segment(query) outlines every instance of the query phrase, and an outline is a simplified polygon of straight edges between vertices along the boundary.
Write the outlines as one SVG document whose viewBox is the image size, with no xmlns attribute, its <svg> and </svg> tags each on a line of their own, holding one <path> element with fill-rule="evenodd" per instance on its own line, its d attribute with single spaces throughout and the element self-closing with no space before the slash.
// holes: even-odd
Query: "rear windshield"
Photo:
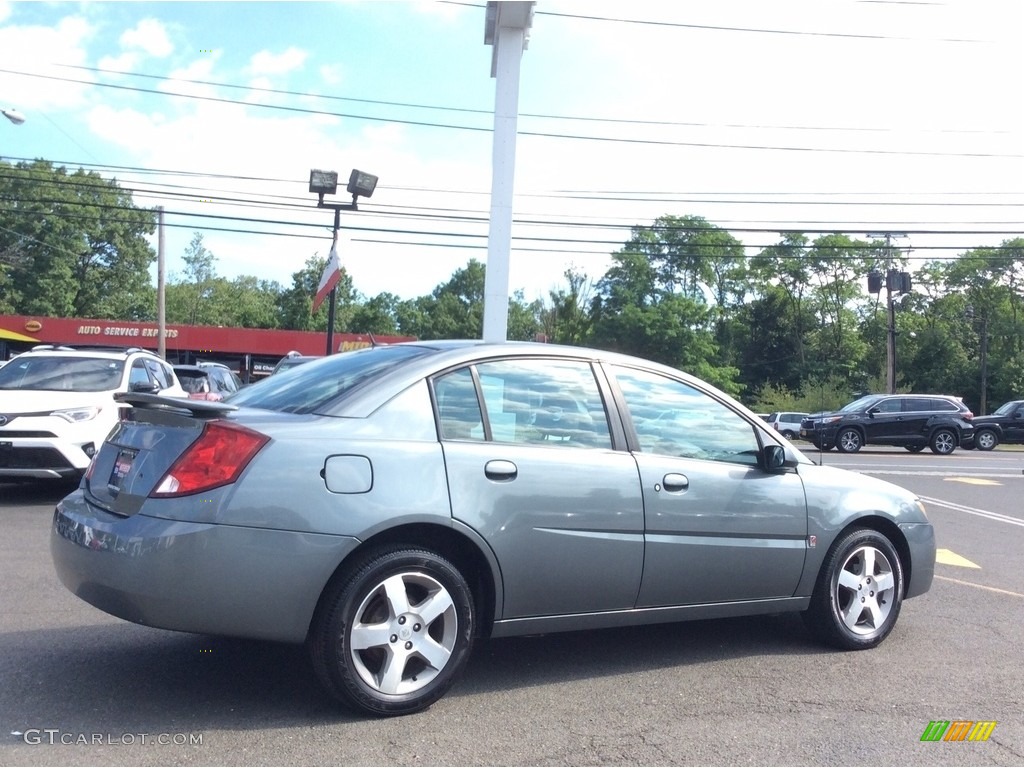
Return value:
<svg viewBox="0 0 1024 768">
<path fill-rule="evenodd" d="M 414 346 L 383 346 L 328 356 L 279 372 L 225 398 L 225 402 L 240 406 L 303 414 L 317 412 L 343 395 L 400 365 L 404 362 L 428 353 L 430 349 Z"/>
<path fill-rule="evenodd" d="M 120 385 L 124 369 L 124 361 L 100 358 L 27 355 L 16 358 L 0 368 L 0 390 L 25 390 L 99 392 L 117 389 Z"/>
<path fill-rule="evenodd" d="M 183 371 L 175 368 L 175 372 L 184 390 L 191 394 L 210 392 L 210 387 L 207 374 L 201 371 Z"/>
</svg>

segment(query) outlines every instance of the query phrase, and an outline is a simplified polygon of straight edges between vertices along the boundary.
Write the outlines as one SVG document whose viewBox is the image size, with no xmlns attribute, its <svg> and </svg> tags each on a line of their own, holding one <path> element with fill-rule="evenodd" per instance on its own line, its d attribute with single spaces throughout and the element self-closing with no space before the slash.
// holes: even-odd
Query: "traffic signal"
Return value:
<svg viewBox="0 0 1024 768">
<path fill-rule="evenodd" d="M 880 292 L 882 287 L 882 278 L 881 273 L 875 270 L 873 270 L 867 274 L 868 284 L 868 293 L 876 294 Z"/>
</svg>

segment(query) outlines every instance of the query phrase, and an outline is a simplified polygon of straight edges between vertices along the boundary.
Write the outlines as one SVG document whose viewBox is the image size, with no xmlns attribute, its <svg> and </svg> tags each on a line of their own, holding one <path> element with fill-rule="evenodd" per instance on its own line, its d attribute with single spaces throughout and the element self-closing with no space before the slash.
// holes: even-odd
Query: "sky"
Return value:
<svg viewBox="0 0 1024 768">
<path fill-rule="evenodd" d="M 1020 0 L 631 0 L 538 0 L 521 62 L 509 283 L 530 301 L 566 286 L 563 273 L 570 268 L 600 279 L 634 227 L 650 225 L 660 216 L 699 216 L 734 233 L 751 255 L 780 240 L 782 231 L 907 234 L 893 240 L 912 260 L 941 258 L 1024 235 L 1024 8 Z M 309 257 L 330 250 L 332 217 L 307 190 L 310 168 L 337 170 L 343 185 L 353 167 L 380 177 L 378 187 L 355 211 L 341 213 L 340 259 L 362 296 L 390 292 L 404 299 L 427 294 L 473 258 L 486 263 L 496 89 L 485 32 L 485 2 L 0 2 L 0 105 L 26 117 L 20 126 L 0 119 L 0 156 L 8 162 L 39 157 L 116 178 L 140 206 L 165 208 L 167 269 L 172 279 L 182 276 L 182 253 L 199 231 L 223 278 L 252 275 L 288 286 Z M 336 202 L 350 200 L 341 186 Z"/>
</svg>

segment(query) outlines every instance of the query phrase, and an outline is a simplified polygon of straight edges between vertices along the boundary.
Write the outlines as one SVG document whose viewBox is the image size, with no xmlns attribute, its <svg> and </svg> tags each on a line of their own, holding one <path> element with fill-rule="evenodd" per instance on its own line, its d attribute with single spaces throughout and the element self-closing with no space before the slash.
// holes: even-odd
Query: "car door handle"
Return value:
<svg viewBox="0 0 1024 768">
<path fill-rule="evenodd" d="M 687 490 L 689 482 L 685 475 L 677 473 L 669 473 L 664 476 L 662 483 L 665 490 L 671 492 L 675 492 Z"/>
<path fill-rule="evenodd" d="M 491 460 L 485 464 L 485 475 L 488 479 L 496 481 L 509 481 L 514 480 L 517 476 L 518 471 L 517 467 L 513 462 L 505 460 Z"/>
</svg>

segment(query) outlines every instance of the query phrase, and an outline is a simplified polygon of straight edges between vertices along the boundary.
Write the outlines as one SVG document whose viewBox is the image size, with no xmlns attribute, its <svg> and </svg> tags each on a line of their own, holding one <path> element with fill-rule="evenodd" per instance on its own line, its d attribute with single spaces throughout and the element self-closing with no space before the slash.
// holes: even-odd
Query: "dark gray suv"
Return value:
<svg viewBox="0 0 1024 768">
<path fill-rule="evenodd" d="M 834 412 L 815 414 L 803 420 L 800 429 L 800 436 L 824 451 L 834 448 L 846 453 L 858 452 L 863 445 L 874 444 L 904 446 L 908 451 L 917 452 L 929 446 L 934 453 L 944 455 L 952 453 L 958 446 L 973 444 L 974 430 L 972 413 L 958 397 L 944 395 L 897 394 L 893 395 L 866 395 Z"/>
</svg>

